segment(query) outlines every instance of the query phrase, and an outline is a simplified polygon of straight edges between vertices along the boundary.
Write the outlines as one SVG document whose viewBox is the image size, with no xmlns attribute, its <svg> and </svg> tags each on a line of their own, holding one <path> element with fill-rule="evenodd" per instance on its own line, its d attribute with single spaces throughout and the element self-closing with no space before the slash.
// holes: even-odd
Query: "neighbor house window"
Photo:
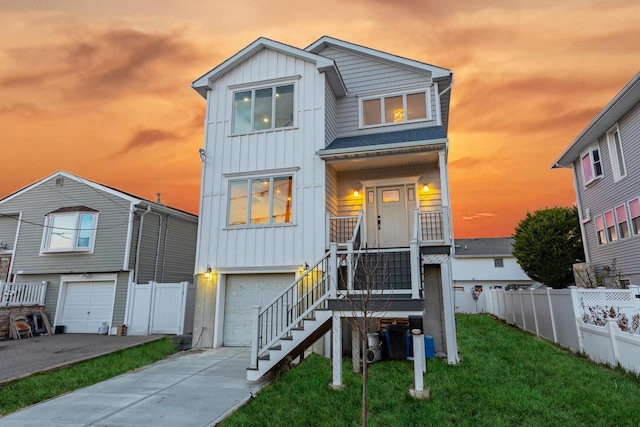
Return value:
<svg viewBox="0 0 640 427">
<path fill-rule="evenodd" d="M 621 239 L 625 238 L 630 237 L 630 232 L 629 225 L 627 220 L 627 216 L 626 209 L 625 205 L 621 205 L 616 208 L 616 215 L 618 227 L 618 233 Z"/>
<path fill-rule="evenodd" d="M 607 133 L 607 137 L 610 155 L 614 180 L 617 181 L 626 176 L 626 172 L 619 129 L 617 124 Z"/>
<path fill-rule="evenodd" d="M 640 198 L 629 202 L 629 208 L 632 228 L 635 235 L 640 235 Z"/>
<path fill-rule="evenodd" d="M 421 92 L 403 94 L 363 99 L 361 105 L 361 112 L 362 126 L 371 126 L 387 124 L 395 124 L 415 121 L 426 120 L 430 118 L 430 109 L 428 103 L 429 99 L 428 92 L 421 91 Z"/>
<path fill-rule="evenodd" d="M 583 154 L 581 158 L 582 167 L 583 171 L 584 183 L 586 185 L 590 183 L 596 179 L 602 177 L 603 174 L 602 167 L 599 147 L 593 147 L 588 152 Z"/>
<path fill-rule="evenodd" d="M 494 267 L 496 268 L 500 268 L 504 267 L 504 262 L 502 258 L 498 258 L 494 259 Z"/>
<path fill-rule="evenodd" d="M 236 134 L 284 128 L 293 126 L 294 106 L 294 84 L 241 91 L 233 93 L 233 133 Z"/>
<path fill-rule="evenodd" d="M 228 225 L 235 226 L 269 224 L 286 224 L 292 222 L 292 176 L 272 177 L 244 179 L 229 181 L 229 202 Z"/>
<path fill-rule="evenodd" d="M 42 247 L 42 252 L 89 252 L 93 251 L 97 221 L 97 211 L 83 206 L 77 207 L 61 208 L 46 215 Z"/>
<path fill-rule="evenodd" d="M 605 213 L 605 222 L 607 238 L 609 242 L 618 241 L 616 229 L 616 224 L 615 224 L 613 211 L 609 211 Z"/>
<path fill-rule="evenodd" d="M 598 244 L 605 244 L 606 242 L 605 234 L 604 229 L 603 217 L 600 215 L 595 218 L 596 231 L 597 235 Z"/>
</svg>

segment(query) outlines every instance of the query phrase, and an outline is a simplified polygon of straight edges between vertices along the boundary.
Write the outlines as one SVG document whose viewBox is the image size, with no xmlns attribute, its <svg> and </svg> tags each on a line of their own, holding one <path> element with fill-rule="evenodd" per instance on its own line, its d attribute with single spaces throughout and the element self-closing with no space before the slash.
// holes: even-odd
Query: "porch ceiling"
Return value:
<svg viewBox="0 0 640 427">
<path fill-rule="evenodd" d="M 433 167 L 438 165 L 438 151 L 420 152 L 399 152 L 396 150 L 391 150 L 387 152 L 378 152 L 374 155 L 370 154 L 360 153 L 344 154 L 337 158 L 325 159 L 337 172 L 348 171 L 399 167 L 424 164 Z"/>
</svg>

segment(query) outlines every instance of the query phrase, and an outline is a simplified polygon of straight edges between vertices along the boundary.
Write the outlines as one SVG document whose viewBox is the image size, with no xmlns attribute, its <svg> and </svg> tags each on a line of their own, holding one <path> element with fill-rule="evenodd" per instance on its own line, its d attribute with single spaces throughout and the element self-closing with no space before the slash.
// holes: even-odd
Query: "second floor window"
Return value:
<svg viewBox="0 0 640 427">
<path fill-rule="evenodd" d="M 429 119 L 428 97 L 426 92 L 412 93 L 364 99 L 361 104 L 361 113 L 362 127 L 370 126 L 396 124 Z"/>
<path fill-rule="evenodd" d="M 607 134 L 607 138 L 608 142 L 614 180 L 617 181 L 626 176 L 626 172 L 619 129 L 617 123 Z"/>
<path fill-rule="evenodd" d="M 592 182 L 596 179 L 602 177 L 603 173 L 601 159 L 600 155 L 600 151 L 598 147 L 592 147 L 588 152 L 583 154 L 581 158 L 583 173 L 584 180 L 584 184 L 586 185 Z"/>
<path fill-rule="evenodd" d="M 629 206 L 631 222 L 634 234 L 636 235 L 640 235 L 640 197 L 629 202 Z"/>
<path fill-rule="evenodd" d="M 228 226 L 284 224 L 292 223 L 292 176 L 279 176 L 275 177 L 255 178 L 229 181 L 229 201 Z"/>
<path fill-rule="evenodd" d="M 621 239 L 625 238 L 630 237 L 630 233 L 625 206 L 624 204 L 620 206 L 616 207 L 616 214 L 618 226 L 618 232 Z"/>
<path fill-rule="evenodd" d="M 84 207 L 79 207 L 75 208 L 63 208 L 48 214 L 45 219 L 45 224 L 42 248 L 42 252 L 89 252 L 93 251 L 95 240 L 95 235 L 97 220 L 97 211 Z"/>
<path fill-rule="evenodd" d="M 289 127 L 293 127 L 294 113 L 294 84 L 255 89 L 243 91 L 235 92 L 233 96 L 233 134 L 239 134 L 257 131 L 263 131 Z"/>
</svg>

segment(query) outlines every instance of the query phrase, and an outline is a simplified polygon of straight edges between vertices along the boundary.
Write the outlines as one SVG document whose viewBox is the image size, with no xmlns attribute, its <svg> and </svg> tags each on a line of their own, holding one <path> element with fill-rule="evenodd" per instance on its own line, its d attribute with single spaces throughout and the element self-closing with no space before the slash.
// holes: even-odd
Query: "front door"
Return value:
<svg viewBox="0 0 640 427">
<path fill-rule="evenodd" d="M 405 186 L 391 186 L 389 187 L 377 187 L 377 212 L 378 238 L 379 246 L 384 248 L 395 247 L 405 247 L 409 245 L 407 219 L 407 204 L 405 198 Z"/>
</svg>

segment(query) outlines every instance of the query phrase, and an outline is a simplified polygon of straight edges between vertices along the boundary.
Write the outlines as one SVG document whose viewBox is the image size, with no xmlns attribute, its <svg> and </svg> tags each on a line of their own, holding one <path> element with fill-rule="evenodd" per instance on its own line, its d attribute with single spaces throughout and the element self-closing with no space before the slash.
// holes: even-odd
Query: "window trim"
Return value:
<svg viewBox="0 0 640 427">
<path fill-rule="evenodd" d="M 45 215 L 44 227 L 40 253 L 42 255 L 60 253 L 92 253 L 94 252 L 99 212 L 94 210 L 63 210 L 51 212 Z M 54 217 L 75 216 L 75 228 L 73 229 L 73 245 L 69 248 L 64 248 L 58 249 L 49 247 L 53 230 L 55 229 L 53 225 Z M 78 242 L 80 227 L 80 223 L 82 215 L 89 215 L 93 217 L 92 222 L 92 228 L 89 229 L 90 233 L 88 247 L 78 247 Z"/>
<path fill-rule="evenodd" d="M 581 166 L 584 185 L 586 187 L 599 179 L 603 178 L 604 174 L 602 163 L 602 156 L 599 144 L 595 143 L 597 144 L 593 144 L 580 154 L 580 164 Z M 585 172 L 584 163 L 585 156 L 589 156 L 589 164 L 592 177 L 588 180 Z M 600 174 L 596 174 L 596 170 L 595 165 L 599 163 L 600 169 Z M 598 156 L 598 162 L 594 161 L 594 154 L 597 150 Z"/>
<path fill-rule="evenodd" d="M 504 268 L 504 258 L 494 258 L 494 268 Z"/>
<path fill-rule="evenodd" d="M 433 117 L 431 91 L 431 85 L 426 87 L 422 86 L 417 87 L 405 88 L 401 90 L 395 90 L 387 92 L 379 92 L 364 94 L 358 96 L 359 119 L 359 128 L 365 129 L 406 124 L 417 123 L 434 120 Z M 385 99 L 401 96 L 403 104 L 404 111 L 407 111 L 407 96 L 416 94 L 425 94 L 426 117 L 412 120 L 407 119 L 405 114 L 403 121 L 395 122 L 385 122 Z M 364 102 L 372 100 L 380 100 L 380 123 L 368 125 L 364 123 Z"/>
<path fill-rule="evenodd" d="M 227 215 L 225 225 L 225 229 L 246 229 L 270 227 L 286 227 L 295 225 L 295 182 L 296 178 L 295 173 L 289 170 L 284 172 L 280 171 L 269 173 L 251 175 L 241 174 L 227 174 L 227 187 L 228 191 L 226 195 L 227 209 Z M 265 223 L 251 223 L 251 183 L 255 180 L 265 180 L 269 178 L 269 222 Z M 274 193 L 273 188 L 274 184 L 274 180 L 280 178 L 291 178 L 291 220 L 288 222 L 273 222 L 273 217 L 274 201 L 273 197 Z M 245 224 L 231 224 L 231 205 L 230 201 L 231 191 L 231 187 L 234 182 L 240 182 L 247 181 L 247 199 Z"/>
<path fill-rule="evenodd" d="M 627 171 L 622 144 L 622 139 L 618 123 L 616 123 L 606 132 L 606 138 L 608 143 L 609 153 L 612 168 L 612 172 L 614 183 L 619 181 L 627 176 Z M 624 171 L 619 170 L 621 165 Z M 617 145 L 615 136 L 617 133 Z"/>
<path fill-rule="evenodd" d="M 230 136 L 236 136 L 286 130 L 297 128 L 297 106 L 298 80 L 300 75 L 281 79 L 275 79 L 259 82 L 254 82 L 250 84 L 232 85 L 228 86 L 229 92 L 231 109 L 230 126 Z M 235 123 L 235 97 L 237 93 L 250 91 L 252 92 L 250 117 L 251 116 L 250 128 L 253 128 L 254 123 L 255 99 L 255 92 L 260 90 L 272 88 L 272 99 L 271 121 L 272 127 L 266 129 L 251 130 L 237 133 L 234 131 Z M 276 88 L 285 86 L 293 86 L 292 125 L 281 127 L 273 127 L 274 122 L 275 124 L 274 116 L 276 112 L 275 103 L 276 98 L 273 94 Z"/>
</svg>

